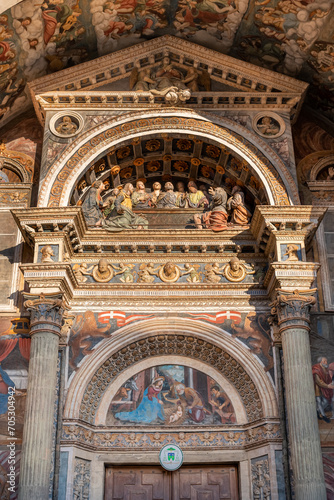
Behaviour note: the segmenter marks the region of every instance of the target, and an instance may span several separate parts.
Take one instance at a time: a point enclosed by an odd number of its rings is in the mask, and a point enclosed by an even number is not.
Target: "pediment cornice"
[[[126,79],[134,69],[151,68],[160,63],[164,55],[168,54],[175,66],[185,69],[192,67],[206,71],[212,80],[228,86],[232,90],[225,92],[210,92],[213,101],[207,103],[202,92],[193,93],[195,99],[181,105],[188,107],[204,107],[210,105],[228,108],[232,106],[261,109],[268,108],[274,109],[281,108],[292,110],[295,117],[303,100],[308,85],[292,78],[245,62],[241,62],[231,57],[203,47],[185,40],[181,40],[170,35],[165,36],[133,46],[59,72],[55,74],[45,76],[30,83],[29,87],[36,110],[40,116],[39,106],[46,108],[72,107],[95,108],[113,106],[120,107],[141,107],[136,92],[128,92],[122,97],[124,91],[114,92],[107,92],[98,89],[111,83]],[[161,107],[161,100],[148,96],[142,101],[142,106],[153,105]],[[255,97],[260,97],[256,103]]]

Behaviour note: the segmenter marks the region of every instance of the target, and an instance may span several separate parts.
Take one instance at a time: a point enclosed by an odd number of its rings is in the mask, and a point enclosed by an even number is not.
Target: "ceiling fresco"
[[[26,84],[32,80],[164,34],[171,34],[257,65],[306,81],[310,83],[309,102],[319,111],[334,120],[334,0],[201,0],[43,0],[25,0],[0,15],[0,127],[31,105]]]

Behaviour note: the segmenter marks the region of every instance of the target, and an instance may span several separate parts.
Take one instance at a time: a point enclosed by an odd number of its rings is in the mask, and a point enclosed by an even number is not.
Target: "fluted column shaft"
[[[19,492],[19,500],[48,500],[50,479],[53,437],[54,411],[57,377],[57,364],[59,340],[62,321],[63,305],[60,294],[52,294],[31,297],[25,303],[26,308],[31,312],[31,349],[28,378],[28,386],[24,425]]]
[[[326,500],[326,493],[319,431],[317,418],[309,339],[309,307],[316,301],[313,297],[297,291],[293,293],[281,292],[274,305],[278,319],[282,342],[284,365],[285,393],[288,423],[288,441],[291,454],[291,466],[293,473],[293,487],[295,495],[295,500]]]

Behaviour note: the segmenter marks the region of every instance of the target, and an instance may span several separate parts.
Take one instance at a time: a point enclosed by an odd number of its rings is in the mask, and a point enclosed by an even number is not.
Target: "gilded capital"
[[[31,315],[30,326],[31,324],[31,329],[30,333],[31,335],[40,331],[49,331],[50,333],[54,333],[60,336],[60,330],[62,326],[64,312],[69,309],[62,299],[62,293],[42,294],[38,295],[25,293],[24,296],[25,299],[24,306]]]
[[[279,329],[281,333],[286,329],[295,328],[303,328],[309,330],[309,314],[311,306],[315,304],[316,300],[313,295],[316,291],[316,289],[308,289],[310,290],[302,291],[298,290],[288,291],[278,290],[276,300],[271,305],[271,313],[273,316],[277,316]]]

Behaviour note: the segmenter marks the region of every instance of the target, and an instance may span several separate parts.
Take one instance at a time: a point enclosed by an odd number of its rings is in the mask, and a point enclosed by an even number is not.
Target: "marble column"
[[[273,314],[277,314],[280,336],[281,334],[284,365],[285,395],[288,425],[288,441],[291,454],[291,466],[293,474],[293,488],[295,495],[295,500],[326,500],[326,495],[319,430],[317,418],[309,339],[309,312],[311,305],[316,302],[312,295],[313,289],[303,293],[297,290],[293,292],[278,291],[278,296],[273,305]]]
[[[19,500],[48,500],[50,479],[53,437],[53,429],[55,414],[54,410],[56,394],[58,349],[63,315],[65,308],[61,294],[55,294],[40,295],[24,294],[25,301],[24,305],[31,314],[31,346],[28,379],[28,386],[24,425],[19,492]]]

